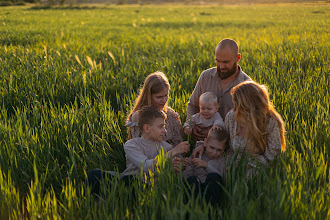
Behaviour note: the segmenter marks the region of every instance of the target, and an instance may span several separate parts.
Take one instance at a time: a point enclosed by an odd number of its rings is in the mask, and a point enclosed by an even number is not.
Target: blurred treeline
[[[308,2],[313,3],[330,3],[330,0],[323,0],[319,1],[317,0],[238,0],[232,1],[234,0],[0,0],[0,6],[24,5],[27,3],[36,3],[42,6],[62,6],[67,5],[71,6],[83,4],[93,4],[97,3],[108,4],[116,4],[120,5],[125,4],[141,4],[139,5],[148,4],[152,4],[173,3],[196,4],[202,5],[205,4],[248,4],[271,3],[304,3]]]

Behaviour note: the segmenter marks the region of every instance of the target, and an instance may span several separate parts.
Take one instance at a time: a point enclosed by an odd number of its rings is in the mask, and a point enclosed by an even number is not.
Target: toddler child
[[[205,183],[206,178],[209,173],[216,173],[223,177],[224,175],[226,163],[225,165],[225,158],[223,154],[226,148],[227,144],[228,137],[227,133],[224,129],[218,128],[212,128],[209,132],[207,138],[202,143],[205,148],[204,154],[199,158],[194,158],[190,157],[190,165],[185,168],[183,174],[186,179],[191,176],[195,176],[199,179],[201,183]]]
[[[224,122],[222,118],[218,112],[219,107],[218,100],[217,96],[213,93],[211,92],[204,92],[199,98],[199,104],[200,112],[195,114],[191,116],[191,118],[186,121],[183,127],[185,135],[191,134],[192,130],[194,127],[196,125],[200,127],[209,127],[211,126],[221,128],[219,127],[224,128]]]
[[[205,196],[205,200],[213,205],[218,204],[222,201],[222,187],[218,184],[223,184],[223,179],[225,175],[226,165],[226,158],[223,153],[226,149],[228,137],[227,132],[223,129],[217,128],[210,129],[206,139],[204,140],[203,144],[205,148],[205,151],[201,158],[194,158],[190,157],[190,164],[183,170],[183,175],[186,180],[188,185],[194,190],[193,192],[196,198],[201,191]]]

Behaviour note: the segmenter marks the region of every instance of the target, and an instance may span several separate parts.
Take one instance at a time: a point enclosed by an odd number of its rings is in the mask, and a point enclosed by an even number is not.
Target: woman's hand
[[[199,158],[195,158],[191,160],[193,161],[192,162],[193,166],[197,167],[206,168],[207,168],[208,164],[209,163]]]
[[[200,144],[200,145],[196,147],[193,151],[192,156],[194,158],[201,158],[202,154],[203,156],[204,150],[204,144]]]

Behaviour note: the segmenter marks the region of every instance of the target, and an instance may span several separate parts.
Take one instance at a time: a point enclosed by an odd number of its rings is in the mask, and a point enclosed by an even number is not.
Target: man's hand
[[[199,158],[195,158],[191,160],[193,161],[192,162],[193,166],[197,167],[206,168],[207,168],[208,164],[209,163]]]
[[[192,135],[194,139],[198,141],[200,140],[204,140],[206,138],[209,131],[212,127],[213,126],[205,127],[202,128],[196,125],[192,130]]]

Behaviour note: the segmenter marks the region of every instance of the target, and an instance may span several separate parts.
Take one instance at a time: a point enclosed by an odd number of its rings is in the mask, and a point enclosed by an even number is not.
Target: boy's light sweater
[[[134,138],[129,140],[124,144],[124,148],[126,159],[126,164],[127,168],[125,170],[120,176],[135,175],[139,175],[142,166],[143,172],[149,174],[149,170],[153,171],[153,163],[156,156],[160,154],[162,148],[166,153],[174,147],[168,143],[164,141],[161,142],[148,140],[142,137],[137,137],[139,138]]]

